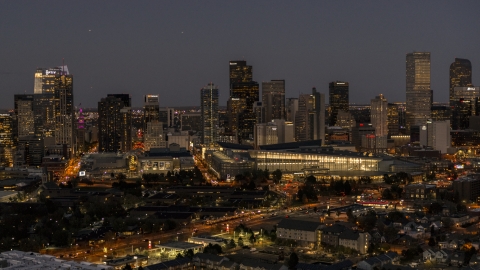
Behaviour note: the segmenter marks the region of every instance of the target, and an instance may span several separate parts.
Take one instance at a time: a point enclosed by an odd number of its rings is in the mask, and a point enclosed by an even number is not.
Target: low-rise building
[[[436,185],[426,184],[410,184],[405,187],[405,199],[415,200],[419,200],[436,199],[436,192],[437,190]]]
[[[363,254],[367,253],[369,243],[371,239],[371,237],[369,233],[364,232],[360,232],[347,229],[340,234],[338,238],[339,238],[339,245],[342,246],[350,248],[355,250],[362,254]]]
[[[388,253],[380,255],[375,257],[371,257],[365,260],[361,261],[357,264],[357,269],[368,270],[372,270],[376,268],[381,269],[383,265],[391,264],[395,263],[398,259],[398,256],[396,252],[388,252]]]
[[[286,218],[281,220],[277,227],[277,237],[283,239],[288,239],[295,240],[300,243],[305,245],[318,246],[320,242],[320,232],[319,230],[320,226],[320,222],[310,221],[298,220]]]
[[[335,224],[331,226],[327,226],[321,229],[321,243],[324,244],[334,247],[337,247],[339,244],[339,235],[347,229],[343,226],[338,224]]]
[[[198,244],[178,241],[179,242],[170,242],[162,244],[159,244],[155,246],[158,252],[166,254],[170,258],[175,258],[178,254],[182,254],[190,249],[192,250],[194,254],[199,253],[197,252],[202,252],[204,247],[202,244]]]

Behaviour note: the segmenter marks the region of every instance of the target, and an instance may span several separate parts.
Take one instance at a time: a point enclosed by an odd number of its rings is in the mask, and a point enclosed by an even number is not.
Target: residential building
[[[318,246],[320,243],[320,235],[321,235],[319,230],[320,226],[319,222],[312,221],[298,220],[287,218],[281,220],[277,227],[277,237],[281,239],[289,239],[294,240],[305,245]]]
[[[98,103],[98,124],[99,152],[114,152],[121,151],[125,152],[131,150],[132,145],[131,130],[131,104],[129,95],[113,95],[109,94],[106,98],[102,98]]]
[[[405,199],[410,200],[427,200],[436,199],[436,191],[437,193],[436,185],[424,184],[411,184],[405,186]]]
[[[343,232],[347,230],[347,228],[343,226],[338,224],[335,224],[331,226],[327,226],[321,229],[320,228],[321,234],[321,241],[322,245],[325,244],[332,247],[338,247],[339,245],[339,237]]]
[[[344,231],[338,236],[339,246],[343,246],[357,251],[361,254],[363,254],[367,253],[368,247],[371,240],[371,238],[370,234],[366,232],[362,232],[354,231],[350,229],[348,229]]]
[[[467,200],[465,201],[477,202],[479,198],[480,194],[480,174],[472,174],[465,176],[461,177],[454,181],[453,180],[454,197],[460,201]]]

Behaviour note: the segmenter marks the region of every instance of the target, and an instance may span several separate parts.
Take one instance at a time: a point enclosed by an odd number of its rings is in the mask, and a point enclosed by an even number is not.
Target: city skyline
[[[351,103],[368,104],[370,99],[381,93],[392,102],[405,102],[404,58],[407,53],[415,51],[431,52],[431,85],[435,101],[449,102],[449,67],[455,58],[470,59],[473,69],[473,86],[478,75],[479,60],[476,53],[477,38],[474,34],[479,21],[474,12],[480,5],[476,2],[444,2],[433,7],[432,2],[405,2],[395,6],[381,2],[366,4],[353,2],[349,4],[306,2],[301,5],[285,2],[252,2],[248,5],[232,3],[220,5],[216,1],[192,3],[188,6],[177,3],[134,3],[118,1],[115,6],[105,3],[95,3],[95,9],[88,8],[95,2],[70,3],[51,1],[46,5],[34,2],[0,2],[0,35],[5,42],[0,56],[3,60],[0,66],[0,88],[6,97],[0,101],[0,109],[13,109],[13,94],[33,94],[34,88],[33,75],[37,67],[61,66],[63,57],[75,79],[75,106],[94,108],[99,99],[109,93],[131,93],[134,107],[142,107],[142,96],[151,93],[159,93],[161,107],[199,106],[196,93],[208,82],[213,82],[219,88],[219,105],[225,107],[229,91],[227,66],[229,61],[245,60],[254,67],[254,81],[260,83],[278,79],[285,80],[287,98],[309,93],[313,85],[321,93],[327,94],[329,81],[349,81]],[[209,63],[209,68],[198,68],[202,62]],[[462,20],[457,20],[453,13],[462,14]],[[239,22],[239,18],[247,18],[245,25]],[[206,20],[205,15],[215,18]]]

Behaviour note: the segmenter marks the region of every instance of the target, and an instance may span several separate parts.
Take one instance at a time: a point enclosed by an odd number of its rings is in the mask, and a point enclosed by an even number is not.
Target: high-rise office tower
[[[411,128],[413,126],[417,126],[424,125],[431,116],[431,108],[432,102],[431,98],[432,96],[430,84],[430,52],[415,52],[406,54],[406,123],[407,133]]]
[[[175,112],[174,108],[165,107],[159,109],[159,121],[163,123],[163,129],[169,128],[174,126],[174,122]]]
[[[378,138],[378,136],[388,136],[388,103],[386,98],[381,94],[380,95],[371,100],[371,108],[370,112],[372,117],[370,117],[372,126],[376,129],[375,134]]]
[[[473,86],[472,81],[472,67],[471,62],[467,59],[455,58],[455,61],[450,65],[449,88],[450,106],[453,106],[454,100],[453,101],[454,93],[454,87],[469,87]]]
[[[269,82],[262,82],[262,102],[265,109],[265,122],[270,122],[274,119],[285,119],[285,80],[272,80]]]
[[[55,90],[55,128],[55,144],[64,144],[69,146],[71,155],[75,153],[76,144],[75,141],[75,127],[74,123],[75,119],[74,105],[73,88],[73,76],[68,74],[67,72],[62,72],[58,81],[58,85]]]
[[[150,122],[155,121],[159,121],[160,117],[159,104],[159,95],[145,95],[144,98],[144,108],[143,106],[144,111],[144,115],[143,119],[144,125],[143,130],[145,131],[147,128],[147,123]]]
[[[13,137],[16,144],[19,138],[35,135],[35,130],[34,105],[34,95],[16,94],[18,95],[14,95],[14,126]]]
[[[329,107],[330,113],[329,126],[334,126],[335,125],[338,112],[340,110],[347,112],[349,111],[349,82],[334,81],[329,83]]]
[[[75,129],[74,122],[75,120],[73,90],[73,75],[69,74],[67,66],[61,66],[53,68],[38,68],[35,73],[34,84],[34,100],[33,105],[35,124],[35,136],[40,137],[44,140],[44,146],[55,144],[67,144],[71,155],[75,152]]]
[[[400,126],[399,119],[399,109],[397,104],[393,103],[388,103],[387,122],[388,133],[388,137],[399,135],[399,124]]]
[[[13,166],[13,154],[14,150],[13,131],[13,121],[11,113],[0,113],[0,166],[5,167],[9,167]]]
[[[295,121],[295,115],[298,110],[298,98],[287,98],[286,101],[286,121],[293,122]]]
[[[204,144],[210,144],[215,143],[218,139],[218,135],[219,115],[218,111],[219,99],[219,90],[212,82],[203,87],[200,92],[201,104],[201,109],[202,137],[201,142]]]
[[[469,128],[470,117],[480,115],[480,87],[454,87],[454,92],[453,96],[451,100],[453,106],[452,108],[451,119],[452,121],[451,126],[453,130],[464,130]]]
[[[325,135],[325,100],[324,95],[316,91],[316,88],[312,88],[312,94],[300,94],[298,101],[298,110],[295,116],[295,137],[296,141],[321,140],[324,145]]]
[[[58,114],[57,108],[59,105],[58,99],[61,94],[57,92],[61,89],[65,92],[73,91],[73,76],[69,74],[67,66],[59,66],[61,67],[49,68],[38,68],[35,73],[34,82],[34,105],[35,127],[35,135],[39,137],[55,137],[56,117]],[[61,95],[66,97],[65,101],[69,101],[67,97],[67,92]],[[70,99],[73,103],[73,92]],[[67,108],[67,104],[65,102],[65,109]]]
[[[132,140],[131,135],[131,108],[125,105],[131,104],[125,101],[130,100],[129,95],[127,95],[128,99],[124,96],[118,95],[109,95],[105,98],[102,98],[98,103],[98,130],[99,152],[112,152],[123,151],[123,152],[131,150],[131,144]]]
[[[257,125],[259,123],[265,123],[266,121],[266,109],[262,101],[258,101],[253,104],[253,109],[255,116]]]
[[[237,135],[239,142],[253,140],[253,136],[256,116],[253,111],[253,106],[256,101],[259,101],[259,84],[252,80],[252,66],[247,66],[246,61],[230,61],[229,65],[230,71],[230,98],[227,104],[228,110],[230,114],[229,119],[229,131]]]

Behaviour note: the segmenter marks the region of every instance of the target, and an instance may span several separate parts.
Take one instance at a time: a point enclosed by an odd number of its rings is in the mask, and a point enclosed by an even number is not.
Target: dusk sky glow
[[[434,92],[434,101],[448,102],[449,67],[456,57],[469,59],[473,67],[473,85],[480,85],[480,55],[479,51],[480,1],[205,1],[0,1],[0,89],[2,93],[0,108],[7,109],[13,108],[13,94],[33,93],[34,75],[36,67],[51,67],[61,65],[63,57],[74,78],[75,105],[82,103],[82,107],[96,107],[99,100],[110,93],[130,93],[134,107],[142,106],[142,96],[146,94],[160,94],[160,106],[200,106],[200,89],[211,81],[220,87],[220,106],[225,106],[229,94],[228,61],[245,59],[253,68],[253,79],[259,82],[280,79],[286,79],[286,97],[297,97],[301,93],[309,93],[314,85],[322,93],[327,94],[329,81],[341,80],[350,82],[350,103],[365,104],[382,92],[389,102],[405,101],[405,54],[414,51],[431,51],[431,85]]]

